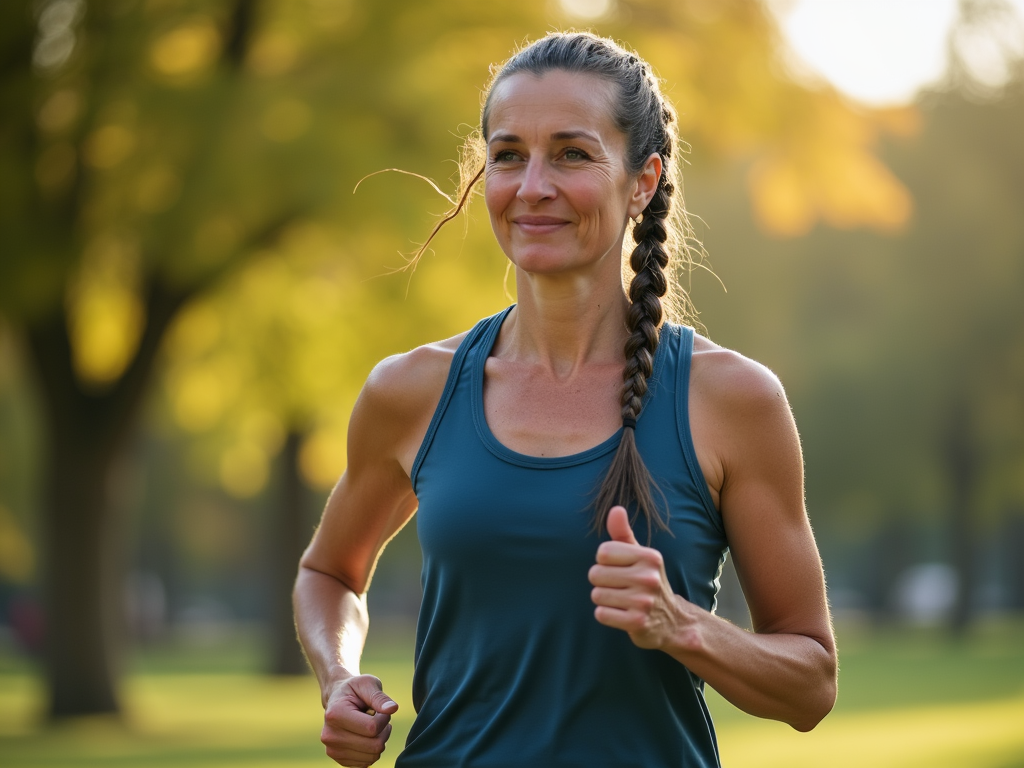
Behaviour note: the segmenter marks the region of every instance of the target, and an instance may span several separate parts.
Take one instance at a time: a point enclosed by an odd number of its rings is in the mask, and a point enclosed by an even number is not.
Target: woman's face
[[[590,269],[603,264],[617,276],[627,218],[640,215],[655,190],[661,167],[660,158],[654,154],[638,177],[628,173],[625,164],[626,137],[616,128],[612,116],[616,87],[606,79],[554,69],[539,77],[524,73],[511,76],[497,84],[491,96],[488,121],[485,197],[493,230],[503,251],[516,266],[530,273],[549,274]]]

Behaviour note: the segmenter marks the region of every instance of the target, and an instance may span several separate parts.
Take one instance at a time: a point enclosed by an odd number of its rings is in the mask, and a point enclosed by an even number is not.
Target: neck
[[[516,277],[518,300],[516,308],[503,329],[495,348],[495,355],[506,355],[547,367],[560,377],[570,375],[581,366],[590,363],[621,364],[626,336],[625,324],[628,301],[622,289],[617,263],[613,263],[616,270],[613,275],[577,274],[538,275],[517,270]]]

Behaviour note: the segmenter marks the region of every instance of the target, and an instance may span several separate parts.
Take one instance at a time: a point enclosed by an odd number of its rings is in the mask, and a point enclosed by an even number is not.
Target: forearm
[[[677,597],[677,629],[662,649],[708,683],[726,699],[749,714],[782,721],[801,731],[811,730],[831,709],[836,697],[836,655],[831,636],[820,639],[800,634],[750,632]]]
[[[306,567],[300,567],[293,594],[293,602],[299,639],[321,687],[325,693],[331,684],[360,673],[359,665],[368,627],[365,594],[358,594],[334,577]]]

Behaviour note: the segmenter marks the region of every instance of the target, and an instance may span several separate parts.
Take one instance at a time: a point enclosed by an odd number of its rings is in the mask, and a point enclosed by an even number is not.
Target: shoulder
[[[465,332],[448,339],[423,345],[406,352],[390,356],[378,362],[368,377],[360,397],[368,406],[385,410],[403,412],[415,407],[424,400],[430,400],[436,391],[438,397],[446,382],[452,361],[461,342],[466,336]]]
[[[690,382],[689,405],[691,430],[700,463],[716,504],[724,513],[725,499],[719,495],[739,483],[756,478],[758,483],[781,482],[796,489],[802,482],[802,460],[798,434],[782,384],[777,376],[765,366],[737,352],[721,346],[701,336],[695,336]]]
[[[407,474],[411,469],[412,462],[443,392],[456,351],[468,332],[447,339],[423,345],[406,352],[387,357],[376,365],[366,380],[352,413],[349,430],[349,466],[358,465],[359,459],[389,455],[397,459]]]
[[[710,404],[733,413],[747,414],[755,412],[789,411],[784,388],[777,375],[766,366],[735,351],[719,345],[702,336],[695,334],[691,373],[691,387]]]

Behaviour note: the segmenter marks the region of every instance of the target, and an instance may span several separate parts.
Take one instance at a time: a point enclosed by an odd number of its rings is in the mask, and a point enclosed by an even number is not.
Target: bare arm
[[[383,692],[378,678],[360,674],[360,659],[368,627],[365,597],[379,553],[415,512],[416,500],[408,473],[444,384],[456,340],[388,359],[374,370],[355,406],[349,425],[348,468],[329,498],[320,525],[301,560],[293,598],[298,635],[320,685],[326,720],[322,736],[329,757],[346,766],[368,766],[378,759],[391,730],[389,719],[399,706]]]
[[[734,705],[753,715],[781,720],[800,730],[811,730],[831,709],[835,701],[837,660],[820,561],[803,505],[803,471],[798,436],[780,384],[767,370],[727,352],[726,359],[710,360],[703,381],[695,373],[694,398],[700,404],[691,409],[701,464],[720,507],[736,566],[751,611],[754,633],[747,632],[670,592],[660,552],[636,544],[624,511],[608,518],[613,541],[601,544],[591,576],[598,621],[627,631],[638,646],[663,649],[716,689]]]
[[[295,616],[301,642],[322,689],[326,690],[333,680],[359,674],[359,661],[368,627],[365,596],[376,560],[386,541],[402,527],[415,510],[415,499],[410,488],[403,489],[401,479],[374,477],[382,473],[356,466],[349,469],[332,492],[316,534],[301,560],[294,592]],[[358,419],[358,406],[353,415],[353,429]]]

